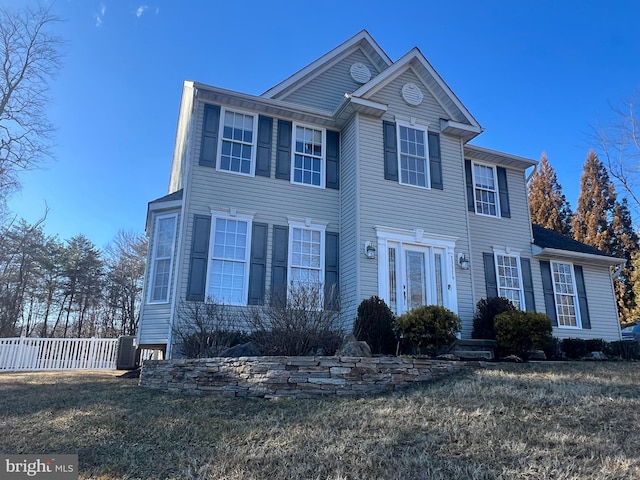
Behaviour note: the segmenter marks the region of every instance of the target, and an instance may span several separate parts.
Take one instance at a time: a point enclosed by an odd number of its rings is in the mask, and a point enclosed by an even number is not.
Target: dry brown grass
[[[640,479],[640,363],[549,363],[545,364],[502,365],[406,391],[360,399],[329,399],[280,401],[186,397],[138,388],[136,380],[118,378],[116,373],[0,374],[0,451],[7,453],[79,453],[81,478],[335,479]]]

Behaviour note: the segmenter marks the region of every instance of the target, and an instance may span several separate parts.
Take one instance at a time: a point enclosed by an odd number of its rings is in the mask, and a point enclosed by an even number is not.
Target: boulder
[[[519,357],[515,355],[509,355],[505,357],[502,357],[501,359],[502,361],[516,363],[521,363],[522,361],[523,360]]]
[[[528,359],[531,360],[547,360],[546,354],[541,350],[533,350],[528,352]]]
[[[217,355],[220,357],[245,357],[262,356],[260,351],[253,342],[249,342],[244,344],[240,344],[226,349],[222,351]]]
[[[599,361],[608,360],[608,357],[602,352],[598,351],[594,351],[589,354],[582,359],[585,360],[595,360]]]
[[[346,337],[342,345],[336,354],[336,356],[359,357],[372,357],[370,346],[366,342],[362,341],[358,341],[353,334]]]
[[[437,356],[436,359],[440,360],[453,361],[457,361],[461,358],[453,354],[441,354]]]

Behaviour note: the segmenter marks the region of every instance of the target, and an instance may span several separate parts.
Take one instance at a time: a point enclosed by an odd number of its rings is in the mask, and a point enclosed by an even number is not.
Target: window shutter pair
[[[384,162],[384,177],[386,180],[399,181],[398,162],[397,137],[396,122],[383,121],[383,140]],[[428,144],[430,175],[430,188],[443,190],[442,166],[441,162],[440,139],[439,133],[428,131]]]
[[[553,289],[553,282],[550,261],[540,261],[540,265],[545,303],[546,314],[551,318],[553,326],[558,326],[555,297]],[[581,323],[583,329],[591,329],[590,318],[587,300],[587,297],[582,266],[574,265],[573,267],[576,285],[578,300],[578,304]]]
[[[500,216],[504,218],[511,218],[506,168],[498,167],[496,169],[497,176],[498,190],[500,209]],[[468,211],[475,212],[475,199],[472,170],[472,161],[465,159],[464,163],[467,200]]]
[[[205,104],[204,108],[203,127],[203,136],[202,140],[199,164],[200,166],[215,167],[217,159],[217,152],[221,107],[216,105]],[[256,164],[255,173],[256,175],[269,177],[271,168],[271,152],[273,118],[260,115],[258,118],[258,127],[256,149]]]
[[[535,301],[533,283],[531,269],[530,260],[526,258],[520,258],[520,262],[525,306],[526,311],[535,311]],[[485,274],[485,278],[487,298],[498,297],[498,292],[497,276],[495,268],[494,253],[483,253],[483,259]]]
[[[292,135],[292,122],[284,120],[278,120],[277,141],[276,168],[276,178],[280,179],[289,180],[291,175]],[[339,132],[336,131],[326,130],[326,142],[325,155],[326,169],[325,173],[326,177],[326,188],[339,189]]]

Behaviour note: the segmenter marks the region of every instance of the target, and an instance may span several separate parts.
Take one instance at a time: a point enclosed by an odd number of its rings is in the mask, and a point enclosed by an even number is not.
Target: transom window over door
[[[208,295],[216,302],[232,305],[246,305],[248,278],[249,228],[250,222],[246,220],[240,220],[229,218],[214,217],[213,236],[211,251],[211,270],[209,281]]]
[[[495,167],[476,163],[473,163],[473,177],[475,205],[476,213],[484,215],[494,216],[498,216],[498,194]]]
[[[223,110],[221,122],[222,126],[221,144],[220,153],[217,169],[246,175],[254,175],[255,143],[255,133],[257,130],[257,116],[246,113],[228,110]]]
[[[325,131],[307,126],[294,124],[294,141],[292,169],[292,182],[319,187],[324,187],[325,179]]]
[[[562,327],[575,327],[580,328],[575,283],[572,265],[567,263],[551,262],[553,283],[558,325]]]
[[[520,269],[518,256],[496,253],[495,257],[498,286],[498,296],[506,298],[512,302],[516,308],[523,310],[523,304],[522,297],[523,293]]]
[[[398,123],[399,164],[400,178],[400,183],[410,185],[426,188],[429,188],[429,171],[427,147],[426,141],[427,137],[427,133],[425,129],[414,128]]]

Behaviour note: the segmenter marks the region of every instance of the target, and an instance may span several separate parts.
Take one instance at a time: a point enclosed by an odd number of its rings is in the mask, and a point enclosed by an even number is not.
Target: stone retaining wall
[[[334,396],[361,395],[398,389],[471,369],[484,367],[487,363],[476,361],[448,361],[409,357],[249,357],[233,358],[224,357],[204,359],[145,360],[140,377],[140,386],[167,391],[195,395],[209,394],[239,397],[289,398],[308,398],[316,396]]]

